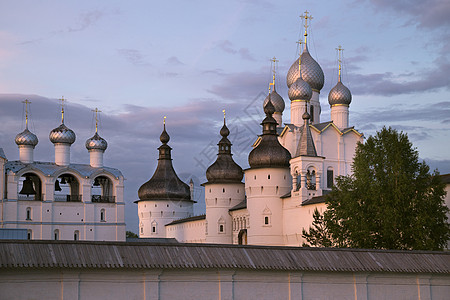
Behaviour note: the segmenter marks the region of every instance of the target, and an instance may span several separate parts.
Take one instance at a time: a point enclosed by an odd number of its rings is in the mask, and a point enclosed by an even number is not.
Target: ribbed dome
[[[273,105],[275,109],[275,112],[280,113],[281,113],[284,111],[285,107],[285,102],[283,98],[276,92],[275,87],[274,89],[270,94],[270,98]],[[263,103],[263,107],[266,105],[269,99],[269,96],[267,96],[264,101]]]
[[[19,146],[23,145],[27,145],[35,147],[38,143],[38,139],[36,135],[31,132],[27,129],[24,130],[24,131],[18,134],[17,135],[15,139],[15,143]]]
[[[323,71],[320,66],[311,56],[306,45],[301,55],[302,75],[303,80],[308,83],[313,90],[319,91],[323,88],[324,82],[324,75]],[[299,78],[299,68],[298,70],[299,62],[298,58],[291,66],[288,72],[287,77],[287,86],[290,88],[293,83]]]
[[[351,103],[352,97],[350,90],[339,80],[337,84],[331,89],[329,94],[328,97],[328,101],[331,106],[340,104],[341,105],[348,105]]]
[[[224,124],[220,131],[222,138],[218,143],[219,149],[218,157],[214,163],[207,168],[206,175],[208,183],[241,183],[243,176],[243,172],[241,167],[235,163],[232,158],[231,149],[231,143],[227,137],[230,133],[224,121]]]
[[[49,137],[51,142],[55,144],[58,143],[72,144],[76,141],[76,136],[74,132],[63,124],[61,124],[61,125],[51,131]]]
[[[107,141],[98,135],[98,133],[96,132],[93,137],[89,138],[86,142],[85,145],[88,151],[89,150],[100,150],[105,151],[107,148]]]
[[[259,145],[251,151],[248,158],[249,164],[251,168],[278,167],[289,167],[289,162],[291,158],[290,152],[280,144],[278,140],[278,135],[276,129],[277,123],[272,115],[275,110],[270,98],[264,108],[266,115],[266,117],[261,124],[263,127],[263,133]]]
[[[166,144],[170,139],[170,138],[166,131],[164,125],[164,129],[160,137],[160,139],[163,144],[158,148],[159,152],[158,166],[152,178],[141,186],[138,191],[138,194],[140,201],[145,200],[170,200],[191,201],[190,196],[190,191],[189,186],[180,180],[172,166],[171,151],[171,147]]]
[[[306,82],[300,77],[298,77],[298,78],[290,87],[288,91],[288,95],[291,101],[300,100],[308,101],[311,99],[312,95],[312,90],[309,84]],[[303,72],[303,63],[302,65],[302,74]]]

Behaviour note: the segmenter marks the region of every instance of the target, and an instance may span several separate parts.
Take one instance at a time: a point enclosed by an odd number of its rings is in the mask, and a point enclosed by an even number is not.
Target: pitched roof
[[[233,211],[241,209],[246,209],[247,207],[247,200],[245,197],[245,199],[236,205],[229,209],[229,211]]]
[[[166,226],[178,224],[194,221],[202,220],[206,219],[206,215],[205,214],[201,214],[203,215],[194,216],[180,219],[172,221],[172,222],[165,225]]]
[[[228,245],[224,244],[192,244],[105,242],[81,241],[16,241],[0,241],[0,268],[20,269],[35,268],[45,269],[54,268],[99,269],[206,269],[215,270],[219,268],[226,269],[236,269],[278,271],[307,271],[348,272],[423,273],[450,274],[450,252],[424,251],[409,251],[319,248]]]

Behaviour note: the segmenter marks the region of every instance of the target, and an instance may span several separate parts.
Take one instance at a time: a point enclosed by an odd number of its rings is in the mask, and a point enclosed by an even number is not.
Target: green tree
[[[384,128],[373,137],[369,137],[364,144],[358,143],[352,167],[353,175],[337,177],[333,191],[329,195],[323,221],[332,244],[343,247],[385,249],[399,249],[436,250],[443,249],[450,237],[450,227],[447,221],[448,208],[444,204],[443,199],[445,195],[444,186],[436,170],[431,175],[425,162],[419,162],[418,153],[413,147],[406,134],[392,129]],[[320,243],[321,236],[317,235],[311,239],[316,239],[321,246],[328,246]]]
[[[314,220],[313,221],[312,226],[309,227],[309,232],[302,228],[302,236],[306,239],[306,243],[301,246],[315,246],[330,247],[337,246],[333,242],[329,232],[326,228],[323,215],[319,212],[317,208],[315,208],[313,215]]]
[[[138,238],[138,235],[135,233],[131,231],[126,231],[126,238]]]

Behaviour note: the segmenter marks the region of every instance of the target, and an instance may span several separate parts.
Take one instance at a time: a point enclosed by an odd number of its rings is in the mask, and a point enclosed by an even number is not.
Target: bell
[[[36,193],[35,189],[34,191],[33,183],[30,177],[28,176],[25,177],[27,178],[23,181],[23,185],[21,190],[19,193],[19,194],[23,194],[27,195],[27,198],[30,194],[35,195]]]
[[[66,180],[65,177],[62,177],[61,182],[61,184],[66,184]]]
[[[60,181],[56,180],[55,185],[55,191],[62,191],[61,186],[60,188],[59,182]]]
[[[93,185],[94,186],[100,186],[100,184],[98,180],[98,178],[95,178]]]

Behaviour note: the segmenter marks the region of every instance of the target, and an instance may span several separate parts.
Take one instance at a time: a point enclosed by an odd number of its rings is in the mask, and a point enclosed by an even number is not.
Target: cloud
[[[97,10],[92,10],[94,11],[85,12],[80,14],[78,23],[73,27],[69,26],[66,31],[70,33],[75,32],[83,31],[84,30],[98,22],[104,15],[104,12]]]
[[[429,0],[425,1],[421,0],[399,0],[395,1],[387,0],[369,0],[379,11],[388,9],[408,15],[410,18],[409,22],[417,24],[422,27],[435,28],[441,27],[446,29],[450,24],[450,2],[446,0]]]
[[[166,63],[167,65],[178,66],[184,65],[184,63],[182,63],[176,56],[173,56],[169,57],[166,61]]]
[[[145,57],[139,50],[133,49],[118,49],[117,52],[127,60],[127,61],[136,66],[147,66],[151,65],[149,63],[145,61]]]
[[[239,55],[242,59],[251,61],[255,61],[254,57],[251,54],[248,48],[244,48],[236,49],[234,48],[232,43],[228,40],[222,40],[217,43],[217,47],[221,49],[223,51],[227,53],[235,55]]]

